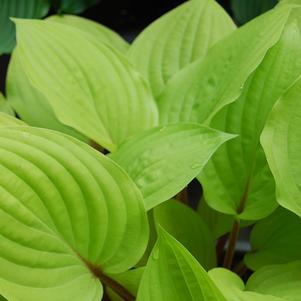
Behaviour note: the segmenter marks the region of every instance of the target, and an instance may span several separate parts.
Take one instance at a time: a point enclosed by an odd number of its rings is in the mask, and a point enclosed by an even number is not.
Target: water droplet
[[[159,258],[159,249],[155,250],[152,256],[152,257],[154,260],[158,260]]]
[[[190,166],[192,169],[197,169],[203,166],[202,165],[201,163],[195,163]]]

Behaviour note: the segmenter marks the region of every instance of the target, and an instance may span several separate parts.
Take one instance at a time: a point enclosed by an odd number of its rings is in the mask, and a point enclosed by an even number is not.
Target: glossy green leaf
[[[231,271],[223,268],[216,268],[210,271],[209,270],[209,275],[217,286],[223,293],[225,296],[227,301],[285,301],[286,299],[279,298],[266,294],[261,294],[247,290],[246,290],[244,282],[240,278],[240,277]]]
[[[49,1],[47,0],[1,0],[0,5],[0,53],[10,53],[14,47],[16,42],[15,33],[15,26],[9,17],[28,18],[41,18],[45,16],[48,12],[49,8]]]
[[[113,159],[126,170],[141,190],[144,197],[145,205],[148,210],[165,201],[171,198],[179,192],[194,178],[198,175],[216,149],[223,143],[234,136],[204,127],[197,124],[186,123],[161,127],[157,127],[142,133],[134,137],[120,146],[112,156]]]
[[[145,76],[149,81],[154,95],[158,96],[163,89],[170,78],[181,69],[195,60],[204,58],[212,45],[235,29],[235,25],[231,19],[219,5],[213,0],[191,0],[174,9],[161,17],[149,26],[138,36],[129,50],[128,56],[134,64]]]
[[[300,100],[301,86],[301,79],[298,79],[285,95],[282,96],[273,109],[269,117],[268,121],[262,134],[261,141],[270,167],[276,182],[276,188],[277,200],[279,204],[295,213],[301,217],[301,159],[300,161],[301,147],[300,133],[301,127],[301,104]]]
[[[137,294],[140,282],[145,269],[144,267],[142,267],[138,268],[132,269],[123,273],[119,274],[110,275],[110,276],[128,290],[132,295],[136,296]],[[125,301],[110,289],[107,288],[107,292],[109,296],[111,301]]]
[[[260,136],[268,116],[274,104],[285,92],[301,73],[301,39],[300,32],[295,22],[288,22],[279,40],[268,52],[260,65],[247,81],[240,97],[233,103],[221,110],[212,120],[210,126],[219,130],[237,134],[237,138],[224,144],[213,156],[199,177],[203,187],[205,198],[209,205],[218,211],[228,214],[237,215],[240,219],[249,220],[257,220],[269,215],[278,205],[276,201],[274,180],[269,168],[262,148],[260,144]]]
[[[265,56],[267,51],[278,41],[280,37],[287,19],[291,11],[290,7],[284,6],[281,8],[275,9],[259,17],[240,28],[216,44],[211,50],[204,60],[198,61],[188,66],[174,76],[169,82],[158,100],[161,124],[174,123],[181,121],[202,122],[209,122],[216,113],[222,108],[228,104],[235,101],[241,95],[243,86],[250,75],[258,66]]]
[[[13,116],[14,114],[14,113],[9,102],[7,101],[1,92],[0,93],[0,112]]]
[[[158,240],[149,259],[144,273],[141,282],[138,293],[137,301],[165,301],[169,300],[176,301],[191,301],[195,300],[202,301],[227,301],[211,280],[206,272],[193,256],[176,240],[170,235],[160,228]]]
[[[27,125],[24,122],[19,119],[15,118],[15,117],[2,112],[0,112],[0,126],[4,126],[21,125]]]
[[[104,282],[103,274],[118,273],[126,271],[136,263],[144,252],[148,238],[148,225],[141,193],[126,173],[111,160],[85,144],[71,137],[49,130],[27,127],[16,127],[12,128],[2,127],[0,131],[0,231],[0,292],[10,300],[35,301],[64,301],[68,300],[89,301],[99,301],[102,294],[102,287],[95,274]]]
[[[239,21],[238,22],[238,23],[243,24],[273,8],[278,2],[277,0],[231,0],[231,7],[233,11],[235,20]]]
[[[154,208],[154,218],[155,224],[161,226],[184,246],[199,262],[206,270],[210,269],[216,266],[215,241],[213,236],[208,227],[196,212],[187,206],[175,200],[170,200]]]
[[[301,301],[301,261],[297,261],[286,264],[267,266],[259,270],[252,275],[249,279],[246,286],[248,290],[251,290],[259,293],[272,295],[273,296],[282,298],[287,301]]]
[[[245,262],[250,269],[257,270],[266,265],[286,263],[297,260],[301,260],[301,219],[296,215],[282,208],[278,208],[274,213],[265,219],[258,222],[252,230],[250,240],[253,251],[245,256]]]
[[[82,12],[86,9],[98,3],[101,0],[59,0],[60,4],[59,9],[60,12],[67,13],[78,14]]]
[[[19,58],[32,85],[44,95],[53,109],[57,117],[61,122],[74,128],[103,147],[111,151],[129,136],[148,128],[152,127],[157,124],[157,108],[149,90],[143,79],[120,53],[93,39],[88,35],[70,26],[44,21],[35,21],[17,20],[17,34]]]
[[[51,129],[71,135],[88,143],[88,139],[72,128],[61,123],[56,117],[46,97],[33,86],[31,84],[20,61],[19,54],[17,47],[12,54],[9,65],[6,81],[6,90],[8,102],[13,109],[17,112],[18,116],[29,125],[32,126]]]
[[[108,28],[98,23],[91,20],[76,16],[70,15],[55,15],[46,19],[49,21],[62,24],[69,25],[82,31],[82,32],[90,34],[93,38],[103,42],[107,44],[124,53],[126,52],[129,46],[127,42],[116,33]]]

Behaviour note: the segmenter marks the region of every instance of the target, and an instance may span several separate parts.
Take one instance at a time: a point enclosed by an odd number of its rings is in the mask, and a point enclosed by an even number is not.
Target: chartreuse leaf
[[[81,17],[70,15],[55,15],[48,18],[47,17],[47,21],[49,21],[67,25],[69,25],[93,36],[93,38],[103,42],[107,44],[124,53],[126,52],[129,46],[127,42],[116,33],[108,28],[96,22]]]
[[[0,112],[13,116],[14,114],[14,113],[10,105],[1,92],[0,93]]]
[[[82,12],[89,7],[99,2],[101,0],[59,0],[60,4],[59,11],[62,12],[70,13],[74,14],[78,14]]]
[[[184,67],[197,59],[203,59],[212,45],[235,29],[235,25],[231,19],[221,7],[213,0],[191,0],[174,9],[161,17],[149,26],[139,35],[131,46],[128,53],[129,57],[134,64],[145,76],[149,81],[154,95],[158,96],[165,86],[168,80],[176,73]]]
[[[141,268],[135,268],[120,274],[110,275],[115,280],[128,290],[133,296],[137,295],[138,290],[141,279],[145,269],[144,267],[139,267]],[[121,298],[115,293],[111,289],[107,289],[107,292],[110,298],[110,300],[115,301],[123,301],[125,300]]]
[[[24,69],[32,85],[44,95],[53,109],[56,116],[61,122],[74,128],[103,147],[111,151],[129,136],[139,131],[152,127],[157,124],[157,107],[146,84],[140,75],[134,70],[125,57],[99,41],[73,27],[52,22],[32,20],[16,20],[17,26],[18,54]],[[52,49],[55,44],[55,51]]]
[[[50,4],[50,1],[46,0],[28,0],[24,1],[14,0],[1,0],[0,5],[0,53],[10,53],[14,47],[16,42],[15,33],[15,26],[9,17],[28,18],[41,18],[45,16],[48,12]]]
[[[300,161],[301,147],[300,133],[301,127],[301,104],[300,100],[301,86],[301,78],[299,78],[286,93],[282,96],[273,109],[270,115],[267,123],[261,137],[261,141],[270,167],[276,182],[276,193],[279,204],[295,213],[301,217],[301,159]]]
[[[245,255],[245,262],[250,269],[256,270],[267,265],[285,263],[297,260],[301,260],[301,243],[300,239],[301,227],[301,219],[296,215],[282,208],[279,208],[271,215],[256,224],[252,230],[250,240],[253,251]]]
[[[240,278],[240,277],[231,271],[223,268],[216,268],[210,271],[209,270],[209,275],[217,286],[223,293],[225,296],[227,301],[285,301],[286,299],[275,297],[268,294],[262,294],[246,290],[244,282]]]
[[[204,189],[205,199],[211,207],[223,213],[237,215],[239,219],[250,220],[257,220],[269,215],[277,206],[274,180],[269,168],[262,148],[260,144],[260,136],[268,116],[274,104],[285,92],[301,73],[301,38],[299,29],[294,21],[290,21],[286,25],[279,40],[268,52],[260,65],[247,81],[240,97],[233,103],[221,110],[212,120],[210,126],[219,130],[237,134],[237,138],[225,144],[215,153],[199,177]]]
[[[216,266],[215,241],[213,236],[208,227],[196,212],[184,204],[174,200],[170,200],[154,208],[154,218],[155,224],[161,226],[184,246],[200,263],[206,270],[210,269]]]
[[[31,84],[20,60],[19,55],[18,47],[16,47],[12,54],[9,65],[6,81],[6,92],[9,105],[15,110],[22,120],[31,126],[47,128],[59,131],[73,136],[81,140],[88,142],[88,139],[72,128],[61,123],[56,117],[51,106],[48,102],[46,97],[33,86]]]
[[[24,122],[19,119],[15,118],[15,117],[2,112],[0,112],[0,126],[4,126],[21,125],[27,125]]]
[[[132,178],[140,189],[144,197],[145,205],[148,210],[165,201],[171,198],[184,188],[192,179],[198,175],[211,156],[222,143],[234,137],[234,136],[192,123],[183,123],[154,128],[139,134],[134,137],[120,146],[111,158],[124,168]]]
[[[163,92],[158,99],[161,124],[174,123],[181,121],[208,122],[222,107],[234,101],[241,95],[243,86],[250,75],[258,66],[261,62],[269,49],[279,40],[285,24],[292,8],[285,6],[273,10],[259,17],[240,28],[216,44],[210,51],[204,60],[199,60],[180,71],[169,81]]]
[[[234,13],[234,16],[237,21],[241,24],[243,24],[247,22],[261,14],[273,8],[278,2],[277,0],[242,0],[244,1],[238,0],[231,0],[231,7]]]
[[[0,221],[0,293],[10,300],[32,301],[41,300],[58,300],[99,301],[102,295],[102,287],[96,276],[105,284],[109,274],[124,272],[134,265],[143,254],[148,240],[148,224],[141,194],[127,174],[111,160],[85,144],[69,136],[48,130],[28,127],[1,127],[0,132]]]
[[[288,301],[301,301],[301,261],[297,261],[286,264],[266,266],[262,268],[253,274],[249,279],[246,286],[248,290],[251,290],[259,293],[272,295],[273,296],[282,298]]]
[[[147,263],[146,269],[142,277],[141,283],[138,292],[137,301],[167,301],[165,300],[182,301],[198,300],[201,301],[226,301],[226,300],[210,278],[206,272],[193,256],[174,238],[162,229],[160,229],[158,240]]]

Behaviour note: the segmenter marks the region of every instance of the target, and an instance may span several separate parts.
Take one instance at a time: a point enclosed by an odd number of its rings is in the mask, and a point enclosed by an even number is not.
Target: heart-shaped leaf
[[[154,223],[161,226],[184,246],[199,262],[206,270],[208,270],[216,266],[215,241],[213,236],[208,227],[196,212],[184,204],[174,200],[170,200],[154,208]]]
[[[137,301],[164,301],[168,300],[179,301],[191,301],[195,300],[202,301],[226,301],[226,300],[210,278],[206,272],[193,256],[176,240],[170,235],[162,229],[159,232],[158,240],[153,250],[148,262],[142,278],[138,293]]]
[[[292,8],[284,6],[273,10],[255,19],[226,37],[217,43],[212,48],[204,60],[199,60],[180,71],[169,81],[158,100],[160,115],[161,124],[180,122],[209,122],[216,113],[222,108],[228,104],[235,101],[240,95],[243,87],[247,79],[250,75],[259,65],[268,51],[279,39]]]
[[[237,134],[237,138],[224,144],[212,157],[199,177],[204,189],[205,199],[211,207],[223,213],[235,215],[244,220],[257,220],[269,215],[278,205],[276,201],[274,180],[269,168],[262,148],[260,144],[260,136],[268,116],[274,104],[285,92],[301,73],[301,38],[299,29],[295,21],[289,21],[286,25],[279,40],[268,52],[260,65],[247,81],[240,97],[233,103],[221,110],[213,119],[210,126],[219,130]]]
[[[56,15],[49,17],[45,20],[49,21],[62,24],[69,25],[93,36],[93,39],[96,39],[105,43],[124,53],[126,52],[129,46],[127,42],[116,33],[110,29],[98,23],[91,20],[76,16],[70,15]]]
[[[248,290],[251,290],[259,293],[266,294],[281,298],[288,301],[301,301],[301,261],[297,261],[286,264],[267,266],[261,269],[256,272],[249,278],[246,286]]]
[[[261,141],[270,167],[276,182],[276,193],[279,204],[295,213],[301,217],[301,140],[300,136],[301,124],[301,104],[300,100],[301,86],[301,81],[300,77],[281,99],[277,102],[270,115],[267,123],[261,137]]]
[[[48,0],[26,0],[22,1],[16,0],[1,0],[0,5],[0,53],[10,53],[14,47],[16,42],[15,33],[15,26],[9,17],[28,18],[41,18],[47,14],[49,9],[50,4]]]
[[[28,127],[0,127],[0,235],[0,292],[10,300],[34,301],[47,300],[64,301],[68,300],[89,301],[99,301],[102,294],[101,282],[108,285],[108,274],[124,272],[135,264],[143,254],[148,240],[148,224],[141,194],[127,174],[111,160],[78,140],[62,134],[48,130]]]
[[[32,85],[47,98],[57,117],[61,122],[74,128],[103,147],[111,151],[129,136],[148,128],[152,127],[157,124],[157,108],[149,90],[143,79],[120,53],[108,47],[103,43],[94,39],[89,35],[71,26],[59,24],[53,22],[32,20],[17,20],[17,34],[19,58]],[[52,50],[55,44],[55,51]]]
[[[144,197],[145,205],[148,210],[165,201],[171,198],[183,189],[192,179],[198,175],[214,152],[220,145],[234,136],[192,123],[183,123],[154,128],[145,132],[139,134],[134,137],[120,146],[111,158],[124,168],[132,178],[140,189]]]
[[[145,76],[149,81],[154,95],[158,96],[163,89],[170,78],[181,69],[195,60],[204,58],[212,45],[235,29],[235,25],[231,19],[221,7],[217,4],[215,0],[191,0],[172,10],[157,20],[148,27],[138,36],[129,50],[128,56],[134,64]]]
[[[274,213],[256,224],[252,230],[250,240],[253,252],[246,254],[244,259],[247,266],[253,270],[256,270],[267,265],[276,264],[287,263],[291,261],[301,260],[301,219],[296,215],[282,208],[278,208]]]

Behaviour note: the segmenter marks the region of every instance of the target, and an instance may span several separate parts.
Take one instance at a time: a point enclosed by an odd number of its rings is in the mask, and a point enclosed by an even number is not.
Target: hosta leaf
[[[208,227],[196,212],[184,204],[174,200],[170,200],[154,208],[154,218],[155,224],[161,226],[184,246],[200,263],[206,270],[210,269],[216,266],[215,241],[213,236]]]
[[[274,264],[286,263],[297,260],[301,260],[301,219],[294,214],[282,208],[279,208],[270,216],[256,224],[251,233],[250,241],[253,251],[245,256],[245,261],[248,267],[254,270],[256,270],[267,265]]]
[[[300,161],[301,147],[300,133],[301,127],[301,104],[300,100],[301,86],[301,79],[298,79],[294,85],[288,90],[286,94],[282,96],[273,109],[269,117],[268,121],[262,134],[261,141],[270,167],[276,182],[276,187],[277,201],[284,207],[292,211],[301,217],[301,159]]]
[[[282,298],[288,301],[301,301],[301,261],[297,261],[286,264],[268,266],[264,267],[253,274],[249,279],[246,286],[248,290],[256,291],[256,292],[264,294],[268,294],[273,296]]]
[[[232,20],[214,0],[191,0],[172,10],[157,20],[145,29],[135,40],[128,53],[129,57],[136,67],[148,78],[154,95],[158,96],[170,78],[176,73],[184,67],[195,60],[204,58],[211,47],[217,41],[233,31],[235,27]]]
[[[16,20],[19,58],[32,85],[46,97],[57,117],[61,122],[72,127],[110,151],[114,150],[119,143],[129,136],[141,130],[154,126],[157,122],[157,107],[143,79],[120,53],[93,39],[88,35],[70,26],[44,21],[34,21]],[[52,51],[54,44],[56,51]]]
[[[295,22],[287,24],[280,39],[268,52],[260,65],[247,81],[241,95],[238,100],[221,110],[213,119],[210,126],[219,130],[237,134],[237,138],[228,142],[215,153],[199,177],[204,189],[205,198],[210,206],[219,211],[229,214],[237,214],[239,218],[249,220],[260,219],[270,214],[277,206],[274,180],[267,163],[264,153],[260,144],[260,135],[263,129],[268,115],[274,104],[296,79],[301,73],[301,35]]]
[[[274,10],[265,14],[252,21],[229,35],[214,46],[204,60],[198,61],[188,66],[174,76],[169,82],[163,92],[158,99],[161,123],[175,123],[180,121],[207,122],[224,106],[234,101],[238,98],[242,91],[243,86],[250,74],[256,69],[263,59],[267,52],[279,39],[286,21],[290,12],[291,8],[285,6]]]
[[[237,21],[241,24],[243,24],[247,22],[261,14],[273,8],[278,2],[277,0],[242,0],[244,1],[238,0],[231,0],[231,6],[234,13],[234,16]]]
[[[0,126],[4,126],[21,125],[27,125],[24,122],[19,119],[15,118],[15,117],[2,112],[0,112]]]
[[[210,271],[209,270],[209,275],[215,283],[220,290],[222,291],[225,296],[227,301],[285,301],[286,299],[279,298],[266,294],[261,294],[247,290],[245,287],[244,283],[240,278],[240,277],[231,271],[223,268],[216,268]]]
[[[49,21],[67,25],[69,25],[93,36],[93,38],[103,42],[107,44],[124,53],[126,52],[129,46],[127,42],[116,33],[108,28],[96,22],[81,17],[70,15],[55,15],[48,18],[47,17],[47,21]]]
[[[137,295],[137,293],[141,279],[145,269],[144,267],[139,267],[141,268],[135,268],[120,274],[111,275],[113,279],[117,281],[124,287],[133,295]],[[125,301],[110,289],[108,289],[107,292],[110,298],[110,300],[115,301]]]
[[[32,126],[53,129],[73,136],[81,140],[88,142],[88,139],[72,128],[61,123],[56,117],[46,97],[35,88],[31,84],[24,70],[19,57],[18,47],[17,46],[12,54],[9,65],[6,81],[6,91],[9,104],[17,113],[23,121]]]
[[[233,138],[233,136],[220,132],[196,124],[182,123],[161,127],[157,127],[142,133],[134,137],[120,146],[116,152],[112,155],[113,159],[126,170],[143,193],[146,208],[150,209],[174,196],[186,186],[192,179],[198,175],[211,156],[218,147],[227,140]]]
[[[142,278],[138,293],[137,301],[167,301],[165,300],[182,301],[198,300],[201,301],[224,301],[226,300],[214,284],[200,264],[197,261],[181,244],[165,231],[161,229],[159,232],[159,237],[147,264],[145,271]]]
[[[13,116],[14,114],[14,113],[9,103],[5,99],[5,98],[1,92],[0,93],[0,112]]]
[[[67,300],[90,301],[99,301],[102,293],[101,283],[92,275],[97,275],[105,285],[108,273],[121,273],[133,266],[143,254],[148,240],[148,226],[141,194],[127,174],[111,160],[85,144],[68,136],[48,130],[28,127],[16,127],[12,128],[2,127],[0,131],[0,235],[0,292],[9,299],[26,301],[49,300],[63,301]]]
[[[10,53],[14,47],[16,42],[15,39],[15,26],[9,18],[11,17],[26,18],[41,18],[47,14],[49,9],[49,0],[26,0],[22,1],[16,0],[1,0],[0,5],[0,53]]]
[[[82,12],[89,7],[98,3],[101,0],[58,0],[60,1],[60,5],[59,10],[61,12],[76,14],[78,14]]]

